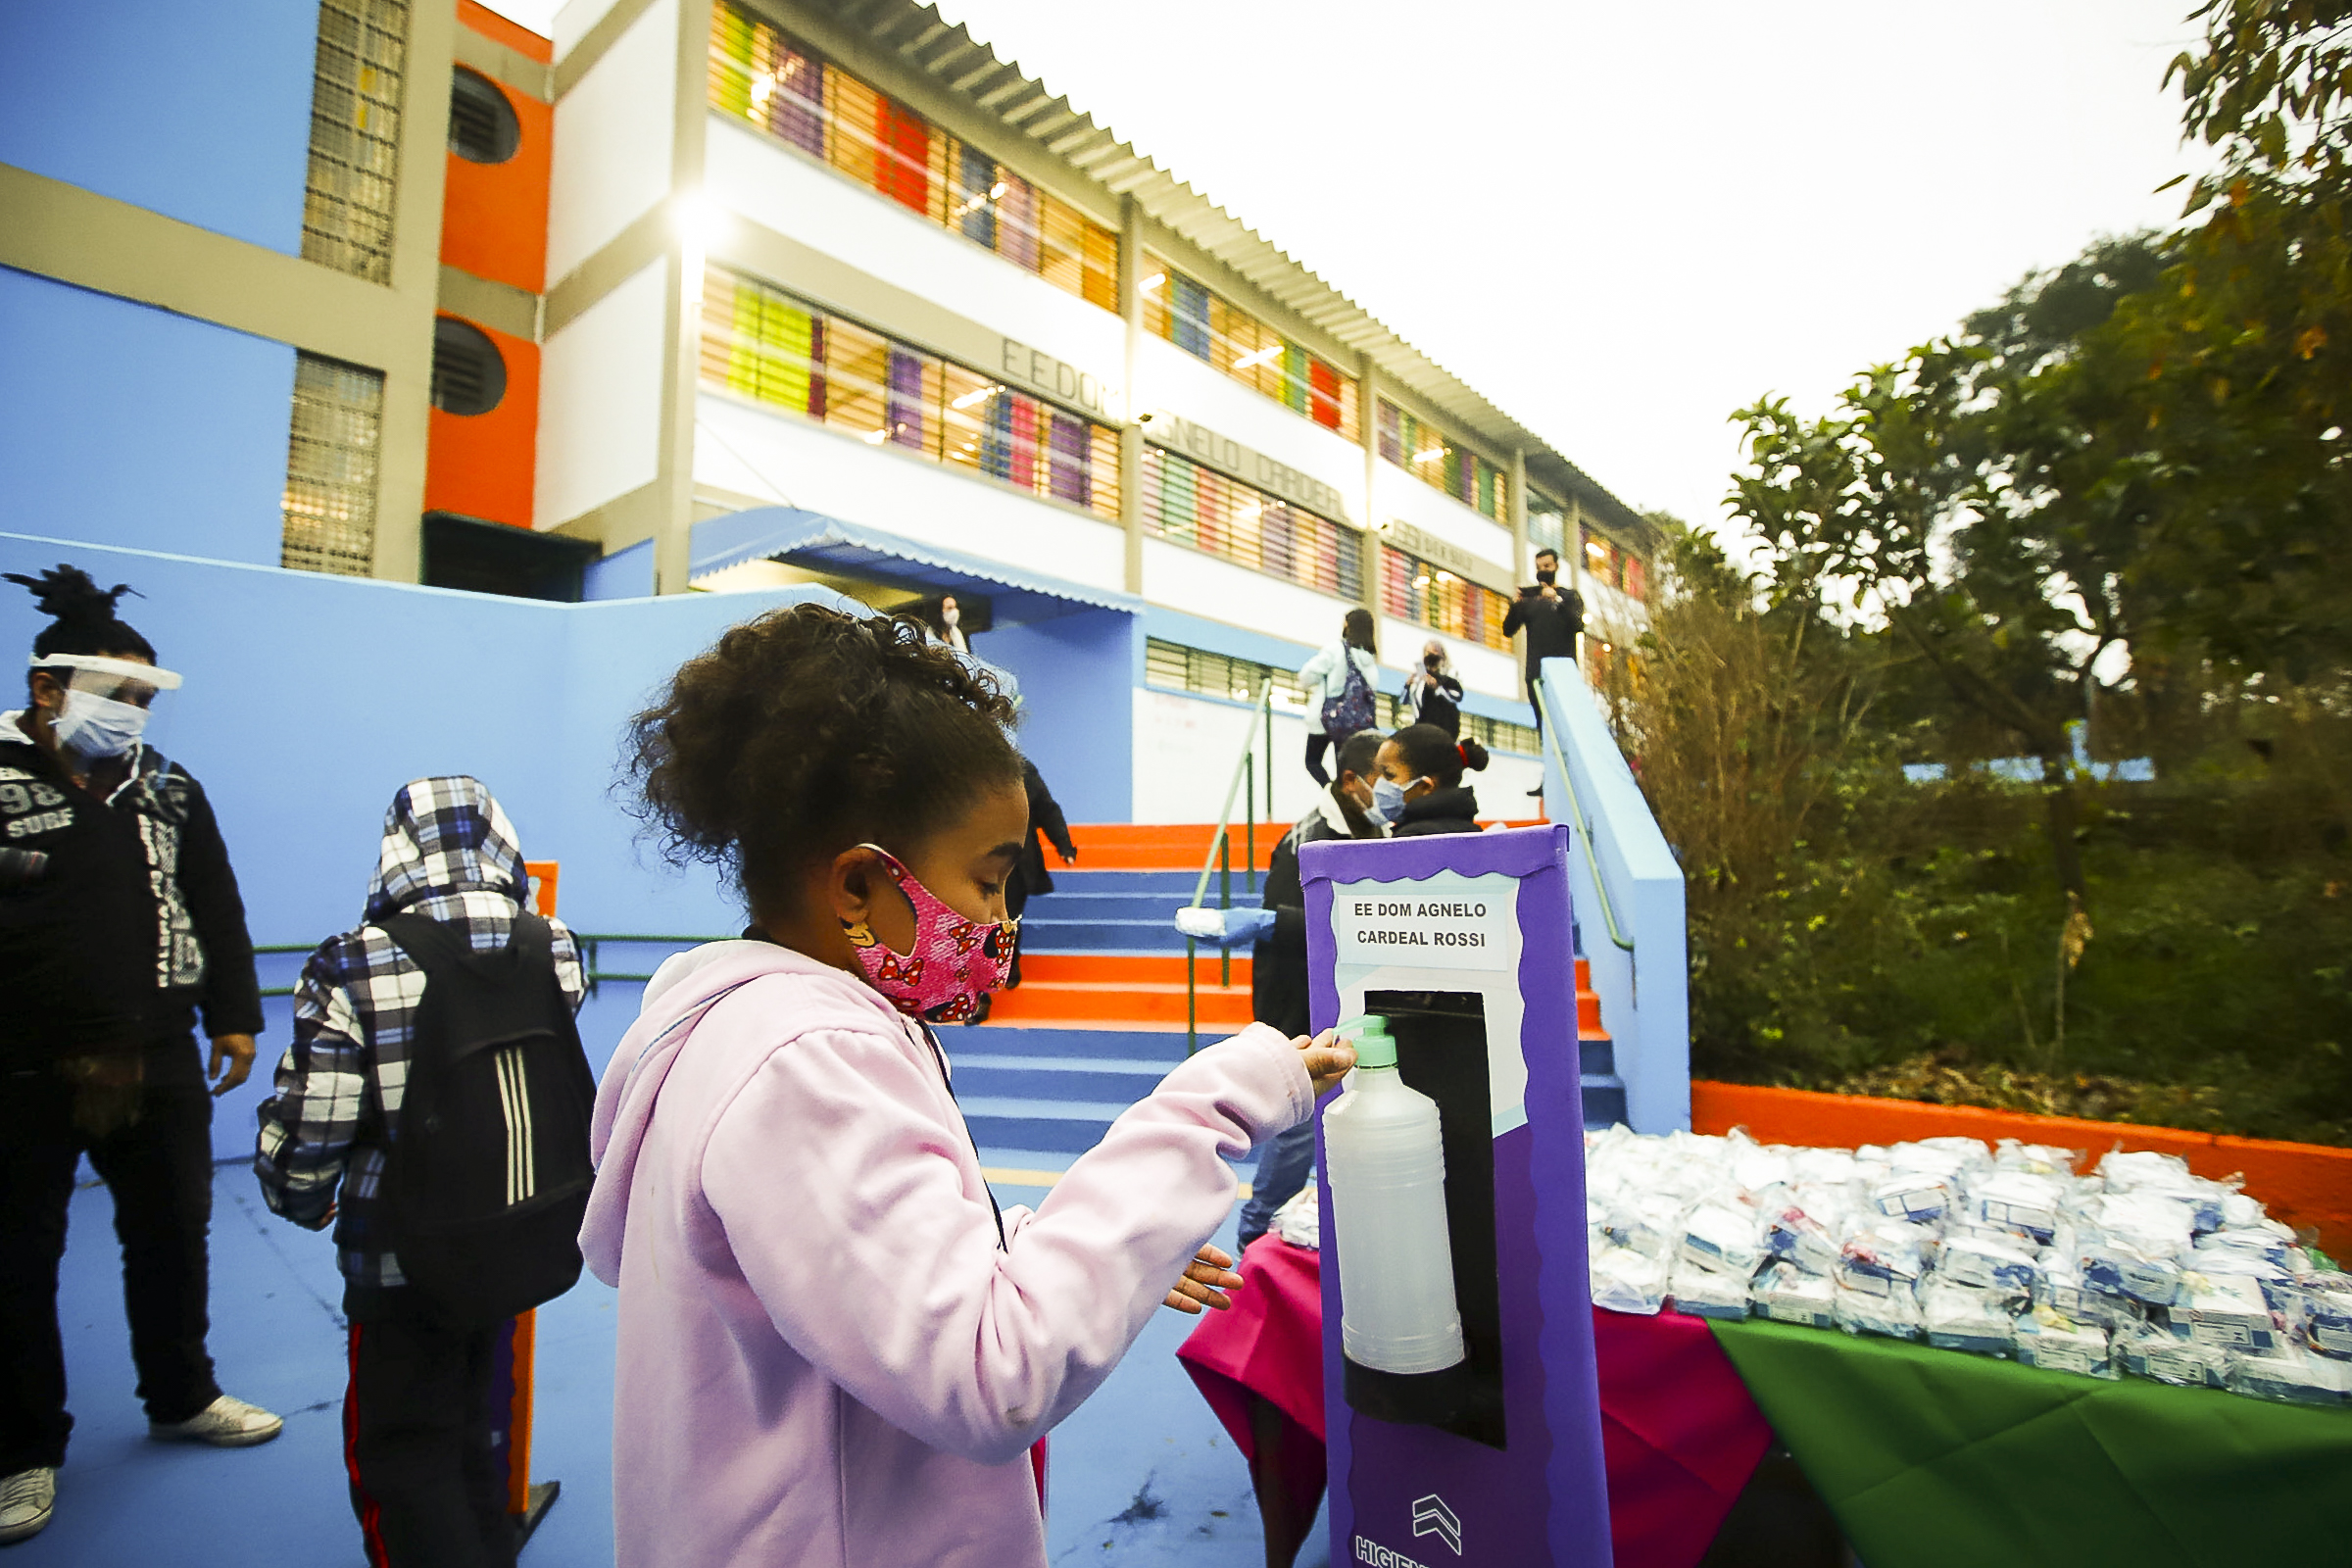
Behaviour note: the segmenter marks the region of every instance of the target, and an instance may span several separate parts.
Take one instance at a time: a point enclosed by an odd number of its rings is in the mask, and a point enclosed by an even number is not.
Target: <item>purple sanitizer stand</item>
[[[1323,1337],[1332,1563],[1396,1568],[1607,1568],[1612,1561],[1588,1272],[1577,1010],[1564,826],[1391,840],[1319,842],[1301,848],[1312,1020],[1317,1031],[1366,1011],[1389,1017],[1403,1081],[1440,1104],[1447,1222],[1465,1359],[1443,1372],[1403,1375],[1358,1366],[1343,1352],[1343,1295],[1328,1175],[1321,1190]]]

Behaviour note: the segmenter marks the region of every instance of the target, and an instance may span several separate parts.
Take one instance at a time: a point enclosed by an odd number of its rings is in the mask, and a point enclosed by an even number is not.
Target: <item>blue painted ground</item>
[[[269,1563],[359,1566],[363,1561],[344,1488],[339,1418],[345,1377],[338,1282],[327,1239],[287,1226],[262,1208],[247,1171],[230,1165],[216,1171],[212,1347],[224,1388],[286,1415],[285,1435],[257,1449],[234,1451],[150,1444],[132,1388],[108,1194],[96,1186],[75,1193],[60,1300],[76,1426],[54,1523],[44,1534],[7,1552],[8,1567],[143,1568],[158,1561],[193,1568]],[[1102,1391],[1054,1435],[1048,1540],[1054,1565],[1103,1564],[1124,1568],[1250,1568],[1262,1561],[1258,1524],[1244,1463],[1173,1357],[1194,1320],[1163,1311]],[[540,1312],[535,1474],[563,1480],[564,1494],[522,1560],[545,1568],[611,1562],[609,1441],[612,1421],[613,1295],[591,1279]],[[991,1164],[1053,1170],[1070,1156],[991,1152]],[[1326,1568],[1325,1546],[1316,1538],[1299,1556],[1300,1568]],[[1036,1202],[1041,1190],[1005,1186],[1003,1201]]]

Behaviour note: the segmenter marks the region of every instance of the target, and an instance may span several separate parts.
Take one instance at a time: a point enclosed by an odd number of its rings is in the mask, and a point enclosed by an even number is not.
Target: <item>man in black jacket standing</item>
[[[74,1169],[84,1152],[111,1191],[123,1256],[125,1306],[151,1437],[237,1446],[277,1436],[280,1418],[220,1392],[207,1348],[212,1102],[193,1029],[201,1013],[219,1095],[246,1079],[263,1016],[244,911],[218,824],[197,781],[142,743],[149,706],[180,678],[159,668],[148,641],[115,616],[116,599],[75,568],[62,567],[26,584],[55,621],[35,640],[26,710],[0,715],[0,847],[24,853],[0,881],[0,1544],[26,1538],[47,1525],[70,1429],[56,1293]]]
[[[1539,731],[1544,723],[1543,710],[1536,691],[1544,660],[1555,658],[1576,661],[1585,612],[1582,597],[1572,588],[1563,590],[1557,586],[1560,562],[1557,553],[1546,548],[1536,553],[1537,584],[1520,588],[1519,596],[1506,612],[1503,627],[1505,636],[1526,630],[1524,673]]]

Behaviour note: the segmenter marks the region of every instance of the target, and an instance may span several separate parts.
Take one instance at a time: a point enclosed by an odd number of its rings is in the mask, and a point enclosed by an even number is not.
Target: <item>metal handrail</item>
[[[1255,818],[1254,757],[1262,716],[1268,751],[1269,825],[1271,829],[1271,707],[1275,684],[1270,675],[1245,728],[1244,742],[1190,906],[1201,907],[1211,874],[1224,866],[1219,907],[1231,908],[1229,838],[1230,822],[1237,793],[1243,793],[1247,822],[1246,878],[1248,889],[1255,891],[1254,822]],[[1197,1021],[1198,960],[1197,938],[1186,936],[1186,974],[1188,1006],[1187,1056],[1197,1049]],[[1231,985],[1231,947],[1221,947],[1221,985]]]
[[[1613,906],[1593,849],[1590,822],[1577,794],[1572,774],[1558,745],[1555,720],[1552,724],[1541,725],[1544,743],[1559,770],[1568,795],[1572,821],[1584,849],[1610,940],[1617,948],[1628,953],[1635,952],[1635,943],[1621,934],[1613,909]],[[1536,680],[1538,703],[1542,702],[1549,688],[1540,675]]]

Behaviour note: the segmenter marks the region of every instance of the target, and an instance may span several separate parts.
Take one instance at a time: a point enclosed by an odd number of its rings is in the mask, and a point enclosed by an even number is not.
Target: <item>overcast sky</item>
[[[1629,504],[1716,520],[1738,454],[1730,414],[1767,392],[1818,413],[1852,373],[1950,327],[2029,270],[2064,263],[2097,235],[2172,223],[2180,194],[2153,188],[2202,161],[2180,143],[2178,95],[2162,86],[2166,65],[2196,33],[2182,20],[2194,0],[1691,0],[1673,8],[1490,0],[1331,3],[1327,0],[939,0],[942,11],[1253,227],[1550,442]],[[553,0],[492,0],[496,9],[546,31]]]

